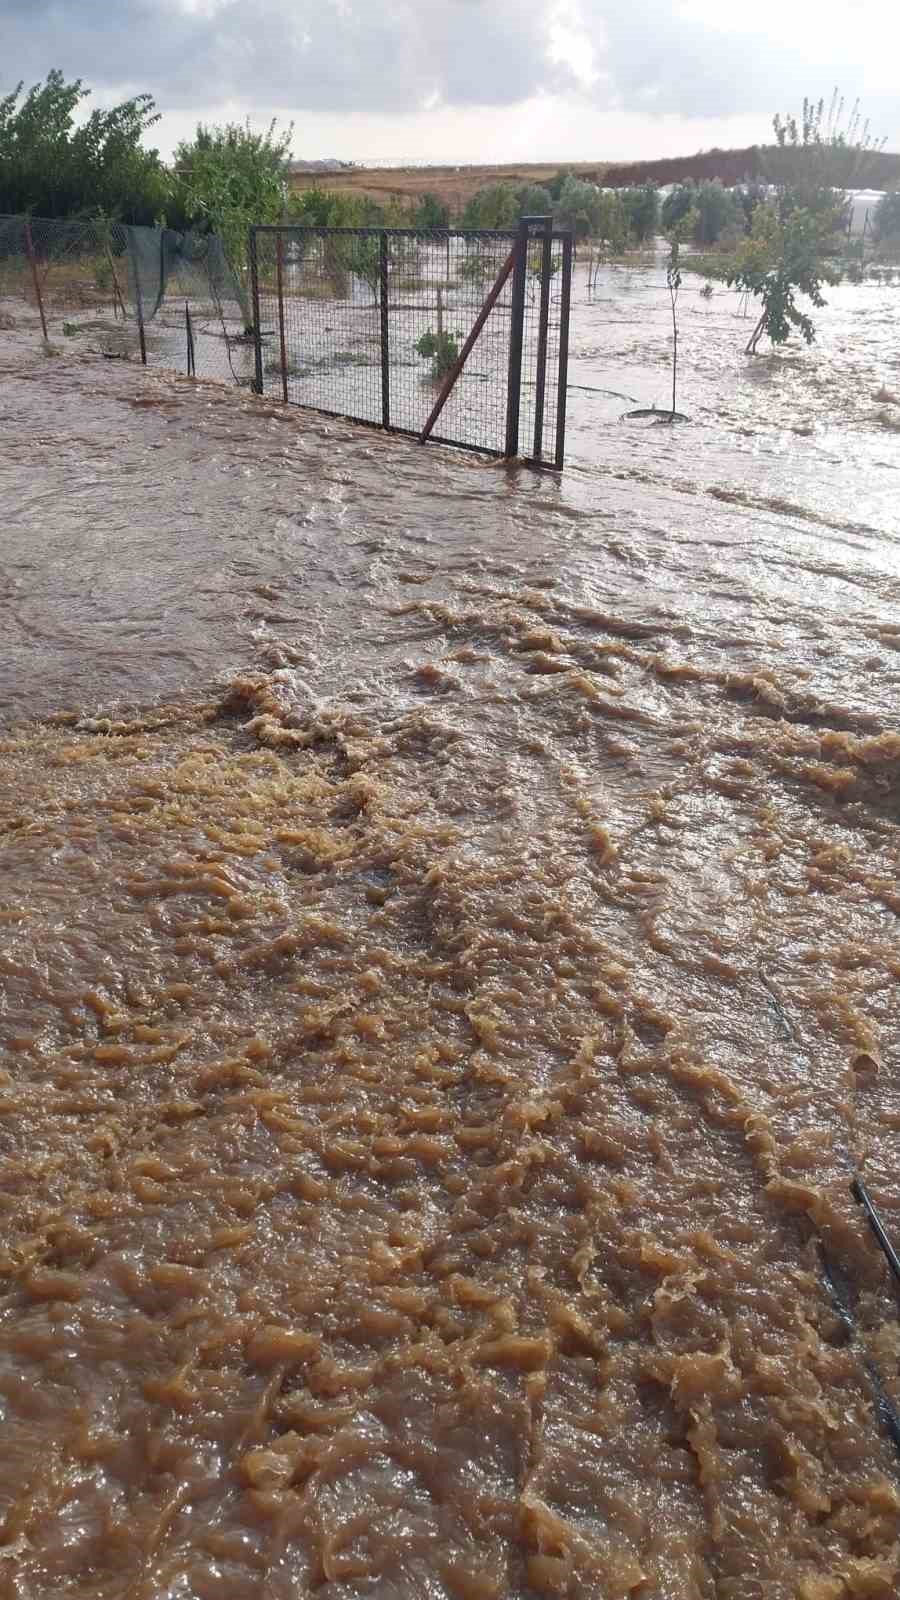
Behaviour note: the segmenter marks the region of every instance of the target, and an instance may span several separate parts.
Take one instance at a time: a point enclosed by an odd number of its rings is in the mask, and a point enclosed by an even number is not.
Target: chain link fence
[[[281,400],[440,442],[500,455],[518,453],[539,464],[561,467],[564,448],[566,361],[572,251],[571,236],[553,232],[551,218],[524,219],[516,231],[457,232],[367,228],[351,229],[275,226],[252,228],[250,248],[254,323],[260,329],[255,388]]]
[[[86,348],[112,358],[143,360],[149,365],[196,372],[198,376],[251,385],[254,368],[247,295],[217,236],[131,226],[100,219],[51,220],[24,216],[0,216],[0,330],[34,335],[54,348]]]

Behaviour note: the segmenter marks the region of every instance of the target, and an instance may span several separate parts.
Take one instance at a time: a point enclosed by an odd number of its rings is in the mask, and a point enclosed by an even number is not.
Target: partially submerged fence
[[[250,312],[241,283],[229,264],[218,236],[123,225],[103,219],[52,220],[23,216],[0,216],[0,318],[7,329],[32,329],[60,348],[70,339],[109,356],[122,355],[145,360],[149,364],[183,369],[191,363],[199,375],[250,382],[252,377],[252,340],[246,333]]]
[[[217,237],[87,219],[64,221],[0,215],[0,328],[43,337],[48,349],[61,349],[70,338],[89,350],[248,385],[292,403],[427,439],[561,469],[564,461],[569,314],[573,251],[571,235],[553,232],[551,218],[524,218],[515,232],[257,227],[249,232],[250,294],[246,294]]]
[[[515,232],[428,232],[404,229],[321,229],[286,226],[253,227],[250,239],[251,293],[256,334],[255,387],[260,394],[415,436],[562,469],[564,459],[568,334],[572,263],[572,235],[553,232],[551,218],[524,218]]]

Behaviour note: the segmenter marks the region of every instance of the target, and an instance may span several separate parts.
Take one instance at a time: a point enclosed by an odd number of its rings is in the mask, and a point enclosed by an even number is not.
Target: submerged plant
[[[670,299],[673,333],[672,379],[672,394],[671,415],[674,420],[676,413],[678,346],[678,322],[677,311],[679,294],[682,284],[682,275],[680,263],[680,245],[691,236],[696,225],[696,213],[691,209],[677,220],[668,233],[670,247],[666,268],[666,284]]]
[[[431,375],[436,380],[443,378],[452,369],[459,357],[459,335],[440,330],[436,335],[430,327],[421,337],[415,347],[419,355],[431,359]]]

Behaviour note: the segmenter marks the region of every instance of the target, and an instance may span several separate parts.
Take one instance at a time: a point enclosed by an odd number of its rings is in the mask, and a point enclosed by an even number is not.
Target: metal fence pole
[[[32,238],[30,223],[26,221],[24,228],[24,232],[26,251],[31,268],[33,282],[45,343],[48,339],[48,331]]]
[[[283,237],[280,231],[276,235],[276,269],[278,304],[280,352],[283,399],[284,404],[288,404],[288,376],[284,308],[283,267]]]
[[[140,349],[142,364],[147,366],[147,357],[143,310],[143,299],[140,276],[138,257],[132,230],[129,228],[128,237],[135,291],[135,297]]]
[[[195,346],[192,322],[188,302],[185,300],[185,319],[187,354],[187,376],[196,376]]]
[[[263,378],[262,345],[260,323],[260,306],[257,253],[257,235],[255,226],[249,229],[248,254],[250,268],[254,347],[254,376],[252,388],[257,395],[263,395]]]
[[[565,456],[566,418],[570,315],[573,253],[573,240],[570,234],[564,240],[563,247],[559,343],[557,413],[556,444],[554,465],[559,472],[563,469]]]
[[[525,305],[529,219],[521,218],[519,225],[515,247],[516,256],[513,275],[507,392],[505,454],[508,459],[518,454]]]
[[[380,326],[381,350],[382,414],[382,426],[386,429],[390,429],[390,362],[389,339],[389,315],[388,240],[386,231],[382,231],[380,238]]]
[[[543,437],[551,280],[552,276],[552,242],[553,220],[549,215],[545,220],[541,257],[541,275],[538,344],[537,348],[534,435],[534,459],[540,462],[543,452]]]

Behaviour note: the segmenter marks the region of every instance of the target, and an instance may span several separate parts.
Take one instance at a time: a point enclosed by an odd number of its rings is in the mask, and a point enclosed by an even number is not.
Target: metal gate
[[[564,462],[572,235],[553,231],[552,218],[523,218],[515,232],[427,232],[405,229],[322,229],[284,225],[254,227],[249,234],[257,393],[410,435],[561,470]]]

